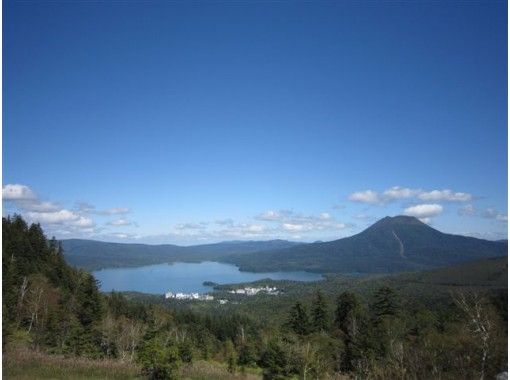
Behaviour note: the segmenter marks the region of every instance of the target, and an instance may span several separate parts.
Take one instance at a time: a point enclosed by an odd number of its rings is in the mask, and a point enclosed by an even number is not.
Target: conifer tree
[[[387,317],[394,317],[398,315],[400,311],[400,306],[399,301],[397,295],[394,290],[387,286],[383,286],[376,291],[373,304],[372,303],[371,307],[372,316],[377,324],[382,318]]]
[[[360,358],[362,350],[367,347],[362,347],[362,339],[360,331],[363,327],[366,330],[363,308],[356,294],[349,292],[344,292],[337,298],[337,306],[335,312],[335,327],[339,329],[342,333],[342,337],[345,347],[342,363],[342,369],[348,371],[354,370],[357,360]]]
[[[319,332],[325,332],[329,330],[329,323],[328,306],[325,298],[321,291],[316,291],[316,297],[313,304],[312,309],[312,322],[314,331]]]
[[[288,320],[287,324],[293,332],[301,336],[309,334],[311,329],[309,316],[304,306],[298,301],[292,308],[290,312],[289,320]]]

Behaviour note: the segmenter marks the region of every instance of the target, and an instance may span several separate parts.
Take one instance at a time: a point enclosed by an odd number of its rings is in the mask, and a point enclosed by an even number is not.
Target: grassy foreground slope
[[[66,357],[62,355],[50,355],[41,351],[37,351],[24,348],[10,349],[3,357],[2,367],[4,379],[21,380],[46,379],[104,380],[120,380],[141,379],[139,368],[129,363],[122,363],[116,360],[94,360],[81,357]]]
[[[405,378],[437,378],[450,379],[493,378],[507,368],[506,258],[491,260],[423,273],[411,273],[389,276],[367,276],[327,275],[325,281],[309,284],[286,282],[276,283],[283,293],[279,295],[264,295],[244,298],[227,292],[228,286],[218,287],[218,297],[232,297],[226,305],[216,302],[196,302],[181,305],[156,297],[155,302],[137,302],[118,293],[101,294],[92,274],[68,266],[63,257],[62,249],[55,240],[47,240],[38,224],[27,225],[20,216],[3,218],[3,308],[2,323],[4,371],[5,378],[72,378],[135,378],[139,374],[152,379],[221,379],[260,378],[261,374],[268,379],[322,378],[327,379],[350,378],[396,379]],[[463,291],[452,297],[449,293],[458,289]]]
[[[62,355],[50,355],[40,351],[36,351],[24,348],[18,348],[10,351],[2,358],[3,379],[16,380],[60,379],[87,380],[125,380],[146,379],[139,367],[129,362],[121,362],[117,360],[105,359],[97,360],[80,357],[66,357]],[[178,378],[185,380],[254,380],[261,379],[260,373],[249,372],[241,374],[231,374],[225,365],[215,362],[200,360],[188,365],[183,366],[179,369]]]

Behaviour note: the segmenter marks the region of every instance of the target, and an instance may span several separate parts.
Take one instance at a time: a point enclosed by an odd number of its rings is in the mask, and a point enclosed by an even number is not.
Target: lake
[[[275,280],[316,281],[323,279],[322,275],[303,271],[285,272],[267,272],[263,273],[241,272],[236,265],[214,262],[188,263],[177,262],[179,263],[161,264],[129,268],[117,268],[103,269],[92,273],[99,280],[101,285],[100,289],[104,292],[114,291],[134,291],[153,294],[162,294],[168,291],[188,293],[192,292],[205,293],[213,289],[203,285],[203,281],[210,281],[220,284],[245,283],[267,278]]]

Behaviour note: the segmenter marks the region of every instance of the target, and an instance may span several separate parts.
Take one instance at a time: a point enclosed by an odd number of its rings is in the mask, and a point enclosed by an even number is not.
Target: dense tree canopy
[[[111,358],[123,362],[137,363],[146,376],[156,379],[174,378],[179,367],[200,360],[220,362],[232,373],[242,372],[248,367],[258,367],[266,379],[306,378],[327,378],[341,373],[360,378],[477,378],[494,376],[505,368],[507,358],[506,293],[486,294],[473,292],[456,294],[449,304],[434,308],[426,307],[417,299],[407,300],[394,289],[384,286],[374,290],[370,298],[362,299],[355,291],[336,294],[336,301],[319,290],[309,298],[296,300],[288,307],[286,323],[268,325],[256,320],[250,314],[216,311],[194,311],[130,300],[120,293],[100,294],[96,280],[91,274],[66,265],[61,245],[54,239],[47,239],[38,224],[29,225],[19,216],[3,218],[3,333],[4,351],[14,344],[22,344],[48,352],[99,358]]]

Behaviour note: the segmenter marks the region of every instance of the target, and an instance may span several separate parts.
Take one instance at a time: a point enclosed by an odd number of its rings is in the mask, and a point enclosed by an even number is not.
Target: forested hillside
[[[421,270],[453,265],[473,260],[507,255],[507,242],[497,242],[457,235],[443,233],[410,216],[396,216],[383,218],[362,232],[353,236],[329,242],[308,244],[289,248],[261,252],[251,255],[233,255],[223,260],[238,265],[242,270],[251,271],[286,270],[304,270],[325,273],[391,273],[415,270]]]
[[[78,239],[68,239],[62,241],[65,258],[71,265],[90,270],[95,270],[104,268],[140,266],[178,261],[191,262],[218,260],[225,256],[235,254],[242,255],[262,251],[287,248],[299,245],[299,243],[282,240],[256,241],[236,241],[190,246],[180,246],[168,244],[156,245],[115,243]]]
[[[3,218],[3,352],[4,374],[5,378],[133,378],[138,375],[154,379],[186,378],[191,379],[265,378],[269,379],[350,377],[384,379],[407,378],[439,378],[452,379],[491,378],[506,369],[507,349],[506,291],[503,297],[476,287],[452,292],[450,300],[436,305],[425,305],[420,298],[393,288],[390,283],[375,282],[360,295],[355,286],[348,290],[322,289],[319,284],[309,298],[295,293],[286,305],[273,304],[273,310],[285,318],[266,321],[259,320],[249,309],[204,308],[200,311],[174,307],[171,303],[154,304],[130,300],[118,293],[99,294],[95,279],[89,274],[66,265],[61,248],[54,239],[47,240],[39,225],[28,225],[18,216]],[[438,272],[431,276],[441,282],[442,274]],[[272,297],[260,298],[270,305]]]

